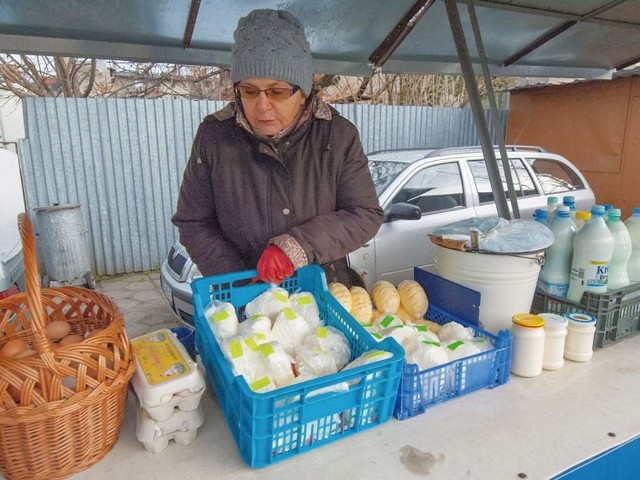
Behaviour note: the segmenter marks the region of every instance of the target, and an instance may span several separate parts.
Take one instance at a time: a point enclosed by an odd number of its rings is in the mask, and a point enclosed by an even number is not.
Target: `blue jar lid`
[[[569,321],[577,324],[584,325],[591,325],[596,323],[596,318],[592,315],[586,313],[578,312],[571,312],[565,314],[565,318]]]

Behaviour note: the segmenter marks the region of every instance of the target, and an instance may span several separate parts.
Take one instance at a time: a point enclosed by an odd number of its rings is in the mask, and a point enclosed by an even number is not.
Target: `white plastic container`
[[[545,329],[545,341],[542,368],[545,370],[559,370],[564,364],[564,351],[567,332],[568,320],[561,315],[550,313],[542,313],[538,315],[543,318],[545,322],[544,331]]]
[[[621,213],[620,209],[614,208],[610,208],[607,213],[608,217],[606,223],[614,238],[614,249],[609,268],[608,287],[609,292],[629,285],[630,281],[627,269],[628,263],[632,250],[632,241],[629,233],[625,225],[620,219]]]
[[[613,237],[603,218],[604,212],[604,207],[600,205],[594,205],[591,210],[591,217],[587,224],[574,236],[573,255],[567,299],[579,303],[584,292],[589,291],[596,293],[607,293],[609,263],[613,255],[614,243]]]
[[[628,274],[631,282],[640,282],[640,207],[633,208],[633,214],[624,222],[629,232],[632,244],[632,250],[630,258],[627,265]]]
[[[549,226],[554,235],[554,243],[546,250],[545,257],[545,262],[541,270],[538,283],[538,287],[543,291],[553,295],[565,298],[568,290],[569,284],[573,251],[573,242],[576,231],[576,227],[573,221],[570,217],[569,208],[565,206],[560,206],[557,211]]]
[[[481,296],[479,319],[484,329],[496,335],[501,329],[508,330],[512,323],[512,316],[516,313],[530,311],[540,270],[542,252],[537,252],[514,255],[485,254],[474,252],[465,252],[434,245],[434,261],[437,274],[445,278],[480,292]]]
[[[170,330],[163,329],[135,338],[131,342],[136,360],[136,367],[131,383],[142,407],[145,408],[151,418],[157,421],[167,420],[174,412],[174,407],[187,412],[197,408],[205,388],[204,378],[197,368],[197,364],[191,359],[184,346]]]
[[[596,328],[596,319],[594,316],[584,313],[571,312],[564,315],[568,319],[567,334],[565,342],[564,357],[567,359],[578,362],[585,362],[591,360],[593,353],[593,345]]]
[[[201,406],[191,411],[185,411],[178,409],[168,418],[161,421],[157,421],[151,418],[148,413],[143,407],[139,406],[137,410],[136,434],[137,438],[144,446],[146,450],[152,453],[158,453],[166,448],[170,440],[174,440],[178,445],[188,445],[196,438],[198,429],[204,422]]]
[[[537,315],[523,313],[513,315],[511,331],[513,337],[512,350],[512,354],[511,373],[524,377],[533,377],[538,375],[542,372],[545,341],[544,319]]]

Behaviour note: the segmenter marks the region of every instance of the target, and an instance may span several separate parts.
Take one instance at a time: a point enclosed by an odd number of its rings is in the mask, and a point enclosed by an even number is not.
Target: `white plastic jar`
[[[593,345],[596,328],[596,319],[594,316],[584,313],[573,312],[565,314],[565,317],[568,321],[567,334],[565,342],[564,357],[567,359],[578,362],[585,362],[591,360],[593,353]]]
[[[513,338],[511,372],[516,375],[524,377],[533,377],[539,375],[542,371],[545,340],[545,332],[544,330],[545,320],[537,315],[524,313],[513,314],[511,331]]]
[[[544,331],[545,329],[545,341],[542,368],[545,370],[558,370],[564,365],[564,355],[565,341],[567,334],[568,321],[564,316],[552,313],[542,313],[538,315],[543,318],[545,322]]]

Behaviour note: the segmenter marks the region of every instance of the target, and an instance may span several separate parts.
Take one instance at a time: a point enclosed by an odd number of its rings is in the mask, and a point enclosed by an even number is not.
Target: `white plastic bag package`
[[[211,329],[214,336],[219,344],[224,341],[238,334],[238,321],[235,309],[231,303],[224,302],[214,299],[206,306],[204,314],[206,319]]]
[[[309,326],[305,319],[289,307],[285,307],[277,316],[273,324],[271,333],[273,340],[278,342],[288,354],[295,357],[295,352],[302,344],[305,338],[309,333]]]
[[[298,371],[301,377],[307,378],[313,378],[334,373],[338,371],[334,357],[328,352],[315,345],[304,344],[297,349],[295,355],[295,359]]]
[[[261,294],[246,304],[245,315],[248,318],[260,314],[268,316],[273,322],[283,308],[290,307],[289,296],[288,291],[280,287],[272,287]]]
[[[421,371],[441,365],[450,361],[448,355],[447,350],[444,346],[437,342],[425,341],[420,343],[419,347],[410,354],[408,354],[406,359],[407,363],[416,363]]]
[[[481,352],[490,350],[494,348],[494,346],[490,340],[483,337],[475,337],[471,339],[470,338],[469,342],[475,345]]]
[[[263,343],[259,347],[264,359],[269,376],[273,379],[277,388],[280,388],[291,384],[295,381],[295,377],[292,364],[295,364],[294,359],[288,354],[284,350],[277,342]]]
[[[327,327],[318,327],[309,334],[304,340],[304,345],[316,346],[328,353],[334,358],[337,369],[340,370],[347,364],[351,357],[351,351],[347,340],[343,333],[334,327],[329,326]]]
[[[480,353],[480,349],[473,342],[466,340],[459,340],[452,342],[447,345],[447,353],[450,361],[456,360]]]
[[[404,326],[404,323],[397,314],[391,313],[383,313],[376,316],[373,323],[376,328],[380,331],[391,328],[396,327],[400,327]]]
[[[249,384],[265,376],[267,371],[261,352],[255,342],[247,341],[239,336],[237,336],[222,342],[221,349],[225,357],[229,363],[232,371],[235,376],[242,375]]]
[[[401,325],[403,326],[390,328],[382,331],[382,335],[386,337],[392,337],[402,346],[406,354],[413,352],[417,348],[419,343],[417,330],[409,326]]]
[[[438,333],[438,336],[441,342],[447,344],[457,340],[468,340],[474,338],[475,333],[472,327],[465,327],[461,324],[455,321],[451,321],[442,325]]]
[[[300,292],[290,295],[290,301],[293,309],[303,317],[307,322],[311,330],[324,325],[324,321],[320,318],[318,306],[312,293],[308,292]]]
[[[419,342],[440,342],[440,339],[438,335],[430,330],[426,325],[422,325],[406,324],[410,326],[415,329],[417,333],[417,337]]]
[[[344,367],[342,371],[348,370],[380,361],[393,357],[393,354],[384,350],[372,349],[362,354]],[[375,377],[382,375],[382,372],[379,371],[375,373],[369,374],[364,378],[368,381]],[[350,386],[358,384],[361,378],[357,378],[347,381]],[[375,388],[365,393],[365,398],[375,394]]]
[[[268,316],[263,314],[256,314],[239,323],[238,330],[239,335],[246,337],[252,336],[258,333],[260,333],[269,338],[271,334],[272,322]]]
[[[249,387],[254,391],[258,393],[262,393],[274,390],[277,388],[273,378],[269,376],[265,376],[257,379],[249,383]]]

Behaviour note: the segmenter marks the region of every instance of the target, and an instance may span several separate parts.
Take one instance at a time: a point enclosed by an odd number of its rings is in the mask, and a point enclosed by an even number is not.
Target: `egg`
[[[84,337],[80,335],[72,334],[66,336],[60,340],[59,345],[61,347],[62,347],[73,344],[82,342],[84,339]]]
[[[13,357],[18,354],[27,349],[27,344],[23,340],[19,339],[14,339],[8,341],[0,350],[0,356],[5,357]]]
[[[59,340],[63,338],[69,334],[71,327],[69,323],[63,320],[58,320],[50,323],[46,325],[45,330],[46,335],[52,340]]]
[[[25,358],[33,356],[37,354],[37,351],[30,349],[26,349],[14,356],[14,358]]]

